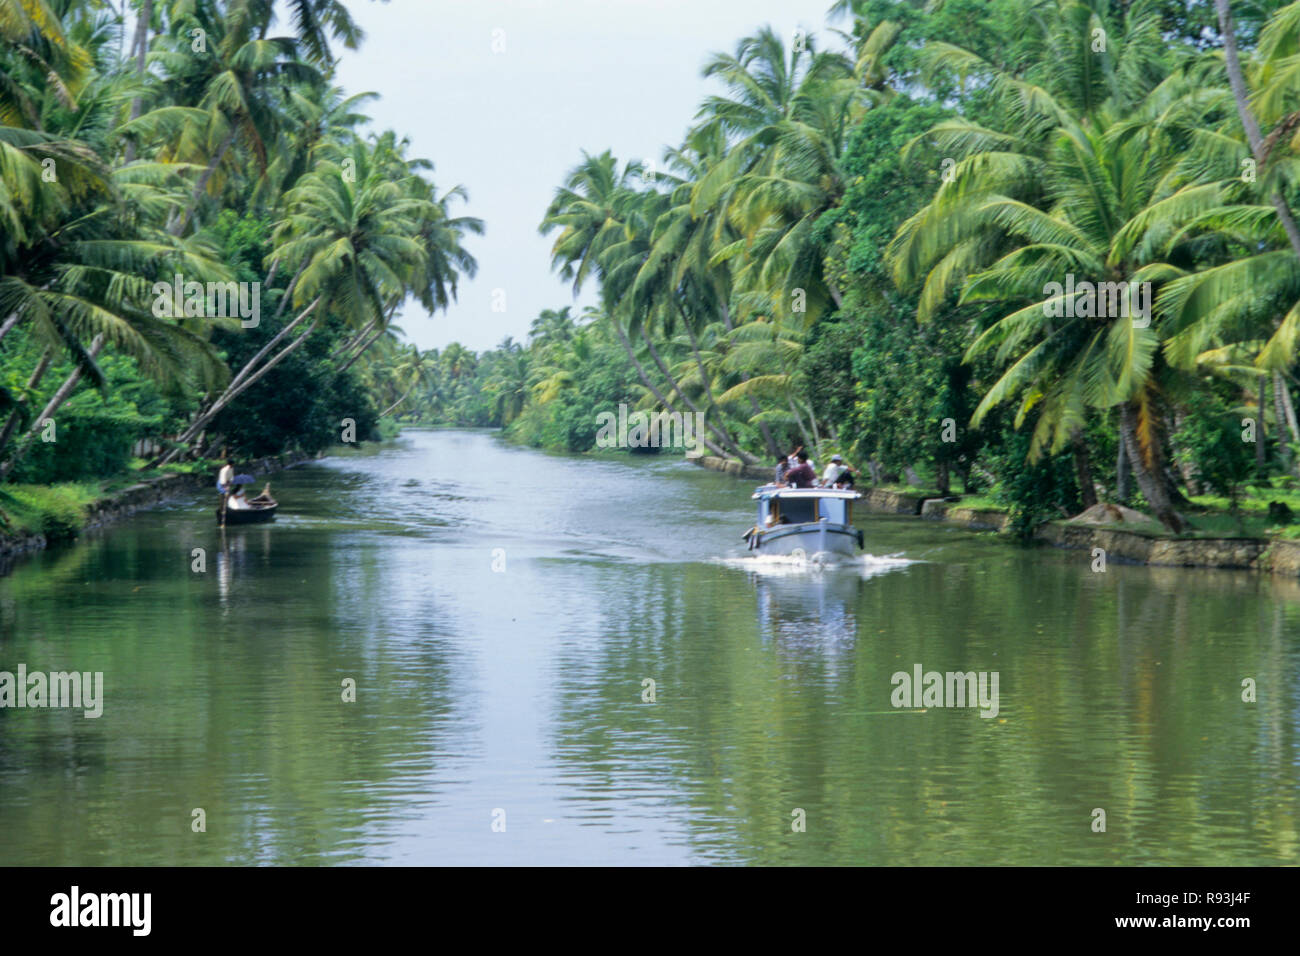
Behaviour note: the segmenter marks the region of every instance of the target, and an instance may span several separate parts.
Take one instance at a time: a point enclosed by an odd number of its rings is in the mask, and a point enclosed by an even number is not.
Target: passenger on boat
[[[832,487],[838,483],[843,475],[849,472],[848,466],[844,464],[842,457],[838,454],[833,454],[822,478],[822,485],[828,487]]]
[[[786,482],[796,488],[809,488],[814,486],[816,482],[816,473],[809,462],[807,454],[801,450],[796,455],[798,464],[786,473]]]
[[[245,497],[242,486],[237,486],[228,498],[227,506],[232,510],[251,510],[252,507]]]
[[[782,455],[778,455],[775,465],[774,484],[780,486],[786,485],[786,475],[791,467],[789,457]]]

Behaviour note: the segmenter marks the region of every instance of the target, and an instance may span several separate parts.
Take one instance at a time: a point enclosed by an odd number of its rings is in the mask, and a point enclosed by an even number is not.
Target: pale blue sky
[[[377,128],[392,128],[411,138],[412,154],[432,159],[440,190],[461,182],[471,193],[467,212],[485,220],[488,231],[468,244],[480,263],[479,278],[461,284],[458,304],[431,317],[416,304],[396,321],[422,349],[458,341],[477,351],[494,346],[507,334],[522,341],[539,309],[572,303],[570,289],[550,271],[549,242],[536,229],[556,186],[587,150],[596,154],[610,147],[620,159],[658,159],[664,145],[678,142],[710,88],[699,72],[710,52],[733,49],[738,38],[767,23],[789,38],[799,29],[820,34],[823,46],[833,45],[824,16],[832,0],[392,0],[387,4],[355,1],[348,5],[368,36],[361,50],[343,55],[337,81],[350,93],[374,90],[382,99],[367,106]],[[491,310],[495,289],[505,291],[505,312]],[[504,52],[492,52],[495,30],[505,46]],[[584,289],[584,302],[575,305],[594,303],[592,292]]]

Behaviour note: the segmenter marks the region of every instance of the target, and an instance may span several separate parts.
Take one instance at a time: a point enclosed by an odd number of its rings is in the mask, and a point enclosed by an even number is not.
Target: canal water
[[[349,452],[274,476],[283,514],[272,526],[217,529],[207,497],[164,507],[21,563],[0,582],[0,670],[103,672],[102,717],[66,709],[0,709],[0,864],[1204,864],[1300,864],[1300,585],[1262,575],[1115,565],[1097,573],[1090,553],[1028,548],[919,519],[858,514],[869,556],[832,568],[746,558],[741,535],[753,523],[749,485],[667,457],[582,458],[518,449],[483,431],[412,431],[393,444]],[[899,675],[919,669],[997,677],[996,711],[945,697],[898,708]]]

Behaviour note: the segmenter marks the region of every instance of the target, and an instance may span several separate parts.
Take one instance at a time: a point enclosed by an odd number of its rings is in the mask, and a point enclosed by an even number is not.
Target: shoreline
[[[43,533],[26,534],[0,533],[0,577],[7,575],[16,563],[53,545],[75,543],[85,532],[102,528],[187,494],[193,494],[214,486],[215,479],[210,472],[189,474],[181,473],[151,478],[100,498],[88,507],[85,521],[74,536],[50,539]],[[258,476],[268,476],[325,456],[282,454],[255,460],[246,465],[245,472]]]
[[[1170,538],[1108,525],[1075,524],[1065,521],[1048,521],[1036,527],[1031,541],[1066,550],[1104,549],[1108,561],[1157,567],[1208,568],[1222,570],[1246,570],[1300,578],[1300,541],[1250,537]],[[990,509],[962,508],[959,496],[938,497],[908,494],[876,488],[862,490],[862,504],[871,513],[913,516],[971,530],[1006,534],[1011,519],[1007,513]],[[748,480],[769,481],[771,469],[712,456],[688,455],[686,460],[701,467]]]

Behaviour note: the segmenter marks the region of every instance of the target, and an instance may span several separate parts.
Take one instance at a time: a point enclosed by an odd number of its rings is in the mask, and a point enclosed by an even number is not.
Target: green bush
[[[156,420],[144,417],[128,410],[97,407],[88,409],[78,408],[70,402],[56,414],[52,441],[45,441],[39,434],[13,473],[13,480],[19,483],[46,484],[58,481],[76,481],[116,474],[126,469],[130,461],[132,443],[156,424]]]
[[[91,483],[64,483],[50,486],[32,485],[9,485],[0,490],[0,520],[5,530],[12,533],[41,534],[52,540],[75,538],[85,525],[88,508],[101,496],[98,485]]]

